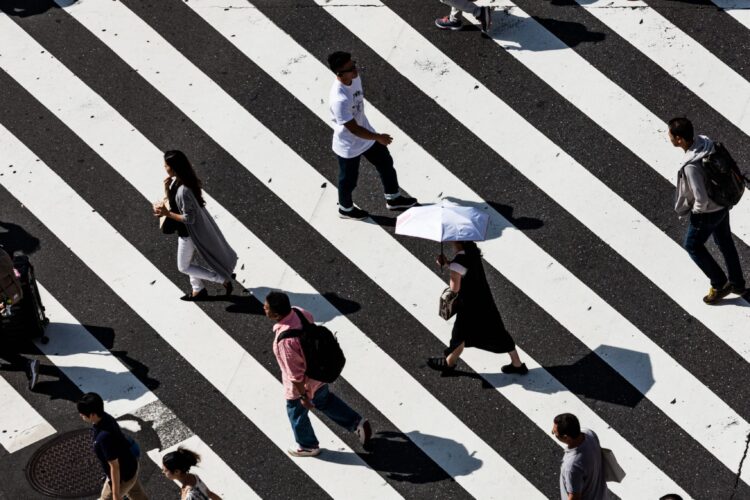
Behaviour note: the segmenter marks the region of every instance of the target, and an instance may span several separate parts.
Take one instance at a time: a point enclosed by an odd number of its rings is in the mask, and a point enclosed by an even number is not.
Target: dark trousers
[[[710,236],[712,236],[722,255],[726,264],[730,283],[740,288],[744,288],[745,283],[739,259],[731,234],[729,212],[728,208],[715,212],[694,214],[690,214],[690,222],[683,246],[687,251],[693,260],[709,279],[712,287],[718,289],[722,288],[727,282],[727,276],[706,248],[705,244]]]
[[[385,194],[389,195],[398,193],[399,189],[396,172],[393,166],[393,160],[386,146],[376,142],[366,151],[361,155],[351,158],[344,158],[337,156],[339,165],[338,190],[339,206],[347,209],[353,207],[352,194],[356,187],[359,173],[360,158],[363,156],[375,166],[382,182]]]

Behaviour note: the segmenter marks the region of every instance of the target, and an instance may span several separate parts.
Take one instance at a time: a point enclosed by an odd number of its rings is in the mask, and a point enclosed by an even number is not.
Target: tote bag
[[[611,449],[602,448],[602,465],[604,469],[605,482],[614,482],[619,483],[625,478],[626,474],[617,461],[614,454]]]

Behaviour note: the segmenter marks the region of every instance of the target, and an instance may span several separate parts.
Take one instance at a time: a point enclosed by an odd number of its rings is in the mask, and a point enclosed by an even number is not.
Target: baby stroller
[[[13,339],[40,338],[41,343],[46,344],[48,340],[44,333],[49,320],[45,317],[45,309],[41,301],[34,274],[34,269],[27,256],[23,255],[18,255],[12,258],[0,247],[0,337],[4,341]]]

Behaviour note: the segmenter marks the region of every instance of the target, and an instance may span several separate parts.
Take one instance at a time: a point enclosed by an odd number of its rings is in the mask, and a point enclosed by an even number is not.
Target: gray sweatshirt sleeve
[[[176,199],[179,211],[183,217],[183,223],[187,225],[192,225],[195,221],[196,217],[196,213],[199,207],[194,195],[188,188],[181,186],[176,193]]]
[[[693,207],[693,211],[699,213],[705,212],[709,207],[710,200],[708,196],[704,177],[699,168],[693,164],[686,165],[684,170],[689,187],[693,194],[695,199]]]

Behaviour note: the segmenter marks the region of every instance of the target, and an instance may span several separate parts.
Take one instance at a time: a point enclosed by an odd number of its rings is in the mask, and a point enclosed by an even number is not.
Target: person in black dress
[[[450,343],[444,352],[444,356],[429,358],[427,364],[432,368],[443,371],[454,369],[462,352],[465,347],[474,347],[496,353],[510,353],[511,363],[501,367],[503,373],[527,374],[528,370],[525,364],[521,362],[515,347],[515,343],[505,327],[500,314],[495,304],[484,270],[480,252],[475,242],[468,241],[464,242],[457,241],[452,243],[457,254],[451,262],[442,253],[436,261],[441,267],[447,264],[450,271],[450,289],[458,293],[458,306]]]

